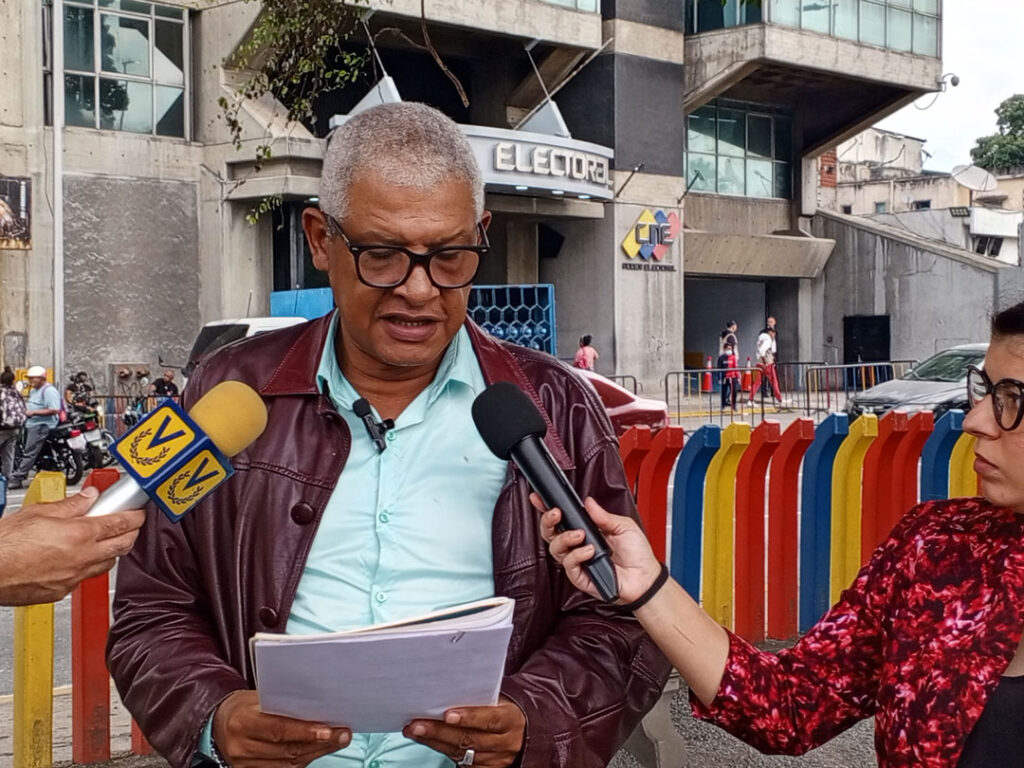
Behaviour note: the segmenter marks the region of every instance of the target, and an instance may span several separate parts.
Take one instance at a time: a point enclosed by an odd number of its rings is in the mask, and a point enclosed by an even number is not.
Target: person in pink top
[[[595,363],[599,357],[598,352],[591,346],[592,336],[588,333],[579,338],[579,348],[576,353],[574,359],[574,366],[578,368],[589,370],[594,370]]]

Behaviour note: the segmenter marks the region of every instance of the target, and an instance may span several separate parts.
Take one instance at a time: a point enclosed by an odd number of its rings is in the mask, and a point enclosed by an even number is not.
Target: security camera
[[[951,76],[950,82],[953,87],[957,87],[958,86],[960,82],[960,78],[956,75],[955,74]]]

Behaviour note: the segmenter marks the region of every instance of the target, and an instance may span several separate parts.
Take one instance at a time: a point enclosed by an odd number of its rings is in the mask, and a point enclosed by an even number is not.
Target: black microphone
[[[353,403],[353,410],[356,416],[362,420],[369,436],[380,453],[387,449],[384,437],[386,432],[394,427],[394,420],[388,419],[378,422],[374,419],[369,402],[364,398],[360,398]]]
[[[498,382],[488,387],[473,401],[472,415],[477,429],[490,450],[499,458],[514,461],[547,508],[558,507],[563,514],[557,530],[580,529],[585,533],[584,544],[594,545],[595,555],[584,566],[602,598],[610,603],[618,598],[617,581],[610,551],[603,537],[585,510],[579,496],[550,454],[542,439],[546,432],[546,421],[531,400],[516,386],[508,382]]]

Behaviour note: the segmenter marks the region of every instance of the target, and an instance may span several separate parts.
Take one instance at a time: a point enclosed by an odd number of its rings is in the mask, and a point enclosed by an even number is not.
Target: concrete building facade
[[[414,40],[421,36],[418,0],[370,0],[367,27],[376,40],[377,62],[350,86],[321,100],[309,125],[285,125],[283,106],[269,98],[243,105],[243,150],[233,148],[217,104],[244,76],[225,63],[247,41],[258,4],[60,0],[60,35],[52,36],[52,10],[21,3],[0,5],[0,33],[13,94],[0,97],[0,181],[20,190],[5,195],[29,207],[30,235],[0,240],[3,288],[0,310],[5,361],[16,366],[60,358],[53,345],[63,340],[65,370],[84,368],[108,385],[112,365],[182,359],[202,322],[223,317],[267,314],[274,291],[322,287],[324,278],[310,268],[297,225],[302,207],[315,201],[324,138],[333,119],[349,113],[386,78],[402,99],[431,102],[462,125],[484,160],[493,250],[477,281],[490,284],[552,284],[557,301],[558,354],[569,356],[579,334],[592,333],[604,373],[627,373],[654,387],[665,372],[696,364],[717,349],[717,331],[728,318],[741,322],[741,345],[749,349],[766,313],[779,317],[783,358],[810,360],[825,357],[823,275],[836,257],[831,229],[813,225],[818,206],[818,156],[940,84],[940,1],[864,0],[818,7],[784,0],[755,4],[716,0],[433,0],[424,6],[431,41],[468,96],[467,107],[431,55],[383,29],[397,29]],[[575,186],[552,172],[551,158],[585,157],[607,171]],[[63,182],[63,257],[53,259],[55,172]],[[266,195],[280,195],[282,207],[251,225],[245,215]],[[256,172],[253,148],[270,138],[274,156]],[[365,53],[367,39],[355,37],[345,47]],[[51,152],[56,138],[64,143],[56,166]],[[56,112],[49,95],[63,96]]]

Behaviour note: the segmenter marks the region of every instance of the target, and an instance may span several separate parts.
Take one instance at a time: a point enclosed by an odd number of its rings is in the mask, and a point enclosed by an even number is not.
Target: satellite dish
[[[992,174],[980,167],[973,165],[964,164],[955,166],[951,172],[952,179],[969,190],[980,192],[987,192],[996,190],[998,185],[997,179]]]

